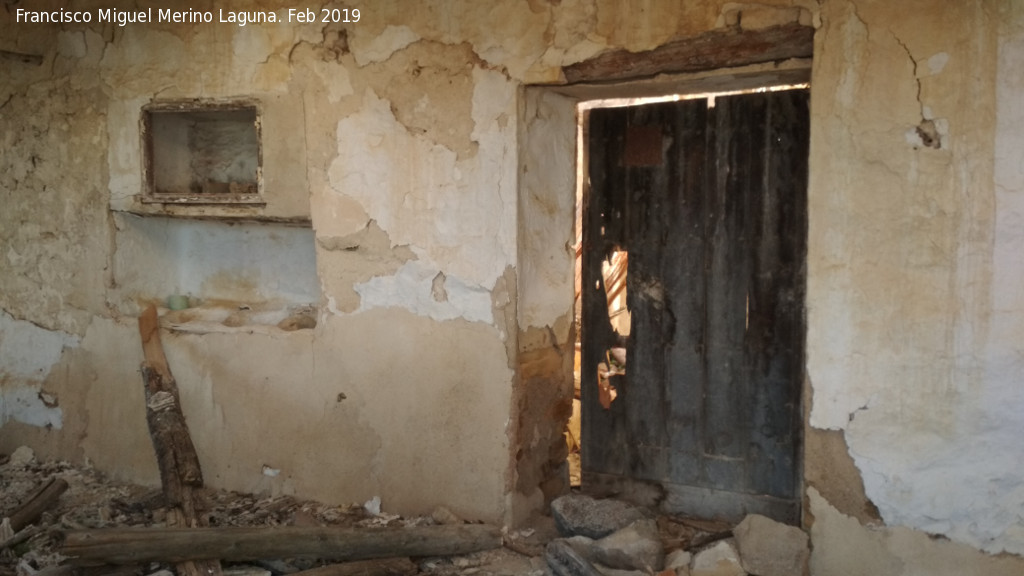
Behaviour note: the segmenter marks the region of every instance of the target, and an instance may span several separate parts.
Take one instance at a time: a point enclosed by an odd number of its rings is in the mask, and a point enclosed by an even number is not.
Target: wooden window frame
[[[140,128],[144,158],[143,187],[140,199],[143,204],[161,204],[200,205],[204,204],[262,206],[266,204],[264,196],[262,120],[262,109],[258,101],[247,99],[237,99],[224,101],[196,100],[182,100],[153,102],[144,106],[141,111]],[[257,145],[256,192],[197,193],[167,192],[158,191],[155,180],[153,131],[152,124],[153,116],[157,114],[174,114],[187,115],[191,113],[213,112],[248,111],[253,111]]]

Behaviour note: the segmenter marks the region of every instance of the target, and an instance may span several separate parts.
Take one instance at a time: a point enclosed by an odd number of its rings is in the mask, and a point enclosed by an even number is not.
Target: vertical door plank
[[[666,311],[672,318],[674,329],[670,339],[666,344],[666,365],[665,376],[671,391],[669,399],[670,410],[669,423],[671,452],[670,475],[672,482],[691,485],[706,484],[703,473],[701,432],[704,426],[702,404],[706,379],[704,356],[705,300],[704,277],[705,239],[705,199],[709,176],[707,144],[708,107],[706,101],[702,99],[678,103],[672,125],[674,137],[677,141],[671,150],[674,174],[664,211],[671,223],[667,228],[665,239],[669,254],[661,263],[662,279],[667,302]]]
[[[768,94],[762,185],[764,202],[757,233],[758,240],[752,279],[748,355],[754,386],[754,432],[749,455],[752,485],[769,495],[792,498],[798,490],[800,412],[799,407],[804,359],[804,300],[807,214],[806,203],[807,162],[809,134],[808,123],[808,94],[804,91],[787,91]]]
[[[704,445],[708,478],[717,488],[744,492],[750,490],[745,462],[752,425],[752,389],[745,351],[749,286],[752,267],[753,228],[761,200],[760,179],[763,161],[762,147],[764,130],[763,120],[765,105],[762,95],[753,94],[717,99],[714,111],[715,163],[716,179],[708,201],[707,318],[707,386],[705,400],[706,419]]]

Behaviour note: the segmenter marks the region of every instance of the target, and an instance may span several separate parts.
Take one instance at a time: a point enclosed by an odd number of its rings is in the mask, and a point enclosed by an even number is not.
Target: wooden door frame
[[[516,375],[510,431],[508,482],[506,486],[506,524],[518,525],[545,509],[553,495],[569,489],[558,477],[566,473],[549,454],[557,454],[569,416],[565,406],[571,406],[573,380],[572,361],[556,361],[576,339],[566,325],[573,309],[574,260],[566,252],[552,259],[553,250],[538,249],[537,241],[556,242],[559,247],[571,245],[575,220],[576,165],[558,165],[546,178],[545,187],[531,186],[524,174],[536,168],[529,163],[537,158],[527,152],[532,143],[549,142],[554,133],[563,142],[571,135],[574,141],[577,127],[575,116],[564,114],[543,115],[536,112],[548,106],[545,99],[571,103],[602,99],[654,97],[675,94],[713,93],[753,89],[766,86],[810,83],[813,30],[802,27],[783,27],[792,35],[791,42],[800,47],[789,52],[791,59],[754,49],[752,57],[710,62],[684,58],[688,67],[675,66],[671,69],[632,68],[634,76],[609,82],[607,78],[577,76],[574,84],[524,86],[520,92],[519,120],[518,251],[516,272],[517,324],[519,328],[514,351]],[[708,33],[690,41],[700,43],[719,38],[740,36],[764,43],[772,35],[725,30]],[[660,50],[635,54],[638,62],[658,59]],[[536,329],[546,330],[551,339],[534,342]],[[635,493],[641,502],[651,491],[642,484]],[[543,347],[553,356],[550,360],[539,360]],[[554,277],[564,278],[561,289],[550,282]],[[543,310],[545,314],[524,314],[524,310]],[[773,37],[779,43],[786,43],[785,34]],[[550,367],[538,373],[537,367],[542,363]],[[674,43],[671,50],[679,50],[682,41]],[[704,53],[716,53],[705,45]],[[537,453],[531,456],[523,456],[528,451]]]

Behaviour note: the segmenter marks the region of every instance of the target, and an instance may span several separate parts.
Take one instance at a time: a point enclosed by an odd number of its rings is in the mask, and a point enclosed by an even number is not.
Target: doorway
[[[732,521],[755,512],[789,523],[799,523],[801,392],[804,357],[804,299],[807,223],[806,200],[809,129],[808,90],[803,88],[720,95],[614,108],[596,108],[585,112],[583,145],[586,180],[579,215],[582,235],[579,250],[579,381],[582,428],[580,435],[583,489],[601,486],[619,493],[653,489],[661,511]]]

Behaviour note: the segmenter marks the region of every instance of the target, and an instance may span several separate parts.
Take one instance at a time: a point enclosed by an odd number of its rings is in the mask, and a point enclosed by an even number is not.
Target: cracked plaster
[[[815,78],[839,77],[836,87],[811,82],[815,107],[811,142],[830,141],[830,147],[813,146],[810,201],[808,371],[815,384],[811,426],[843,431],[868,496],[887,525],[911,527],[991,552],[1024,553],[1024,480],[1019,475],[1024,455],[1016,436],[1024,409],[1019,382],[1019,328],[994,336],[995,318],[1012,318],[1023,304],[1012,286],[1019,286],[1019,271],[1008,255],[1022,251],[1020,235],[1000,239],[1000,219],[1013,231],[1021,207],[1012,202],[997,207],[1005,150],[1024,150],[1024,144],[1006,119],[1019,115],[1019,36],[1000,35],[998,64],[995,53],[998,20],[982,6],[964,6],[932,16],[928,26],[906,23],[880,4],[837,2],[825,6],[819,40],[823,53],[843,52],[845,60],[816,59]],[[942,140],[930,149],[920,132],[930,124]],[[1022,182],[1013,180],[1006,190],[1024,189]],[[887,75],[872,73],[884,67],[894,72]],[[892,574],[903,573],[894,562]]]
[[[509,166],[514,150],[514,126],[506,119],[514,116],[514,91],[503,75],[475,68],[472,116],[474,123],[473,139],[480,147],[474,162],[462,160],[451,150],[411,132],[396,119],[388,102],[367,90],[362,111],[339,121],[337,132],[339,153],[329,170],[332,193],[355,199],[389,236],[393,245],[407,245],[417,256],[421,270],[443,271],[453,286],[461,285],[487,293],[507,266],[514,264],[515,169]],[[415,295],[387,290],[369,299],[373,306],[409,306]],[[405,169],[395,170],[389,159],[394,153],[406,157]],[[364,309],[375,285],[367,285],[363,291]],[[399,281],[389,285],[392,289],[410,283]]]

